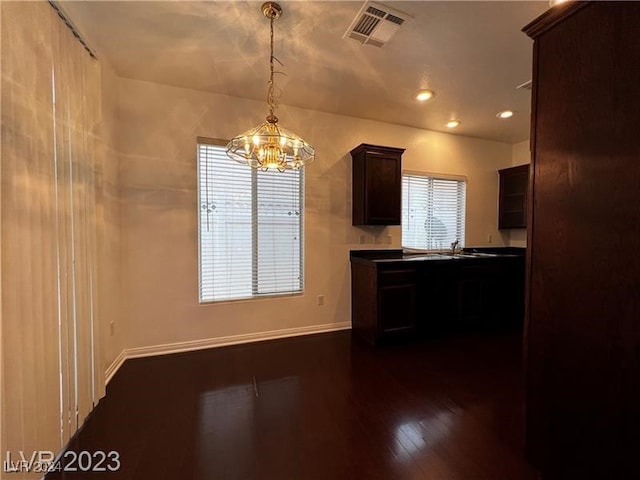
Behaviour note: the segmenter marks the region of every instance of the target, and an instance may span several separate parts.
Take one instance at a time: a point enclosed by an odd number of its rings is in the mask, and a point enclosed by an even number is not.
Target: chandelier
[[[282,8],[276,2],[267,2],[262,5],[262,12],[270,21],[270,75],[267,93],[267,102],[269,109],[269,114],[266,118],[266,122],[235,137],[229,142],[226,148],[227,155],[232,159],[240,163],[245,163],[255,169],[284,171],[298,169],[314,161],[315,149],[305,141],[297,135],[279,126],[278,119],[275,115],[274,86],[274,62],[275,58],[273,53],[274,37],[274,21],[282,15]]]

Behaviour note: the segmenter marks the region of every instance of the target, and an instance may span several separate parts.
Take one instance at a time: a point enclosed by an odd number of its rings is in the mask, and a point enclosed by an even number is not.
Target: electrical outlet
[[[361,234],[359,238],[359,243],[361,244],[365,244],[366,242],[366,236],[363,234]]]
[[[112,321],[109,323],[110,329],[110,336],[114,336],[115,332],[115,323],[116,322]]]
[[[325,299],[324,295],[318,295],[317,300],[317,302],[318,306],[322,306],[324,305],[324,301]]]
[[[487,236],[487,241],[488,243],[492,243],[492,235],[490,232]]]

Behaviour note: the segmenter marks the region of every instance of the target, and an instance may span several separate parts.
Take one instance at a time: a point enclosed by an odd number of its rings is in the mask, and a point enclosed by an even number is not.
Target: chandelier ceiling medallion
[[[274,37],[274,23],[282,14],[282,9],[280,5],[274,2],[267,2],[262,5],[262,12],[270,21],[270,74],[267,93],[267,102],[269,109],[269,114],[266,118],[266,122],[235,137],[229,142],[226,148],[227,155],[232,159],[238,162],[247,164],[251,167],[256,169],[285,171],[298,169],[312,162],[315,155],[315,149],[305,141],[297,135],[279,126],[278,119],[274,113],[276,107],[274,99],[274,60],[279,62],[273,53]]]

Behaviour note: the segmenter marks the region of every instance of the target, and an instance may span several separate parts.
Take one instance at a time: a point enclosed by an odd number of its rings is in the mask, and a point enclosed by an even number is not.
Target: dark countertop
[[[372,264],[398,262],[438,262],[436,263],[447,262],[486,261],[487,259],[524,257],[526,249],[518,247],[466,247],[460,252],[454,255],[446,252],[440,253],[403,253],[403,250],[399,249],[363,250],[350,250],[350,260],[365,263]]]

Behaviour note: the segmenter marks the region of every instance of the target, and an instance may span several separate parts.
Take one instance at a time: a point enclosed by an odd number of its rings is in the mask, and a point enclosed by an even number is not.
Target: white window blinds
[[[298,293],[302,291],[303,199],[303,170],[280,172],[255,170],[231,160],[226,154],[223,146],[208,143],[199,138],[198,149],[199,216],[199,270],[200,302],[248,298],[269,295]]]
[[[451,243],[457,240],[464,246],[465,208],[466,182],[462,180],[441,179],[436,177],[403,174],[402,183],[402,246],[409,248],[432,249],[442,249],[449,248]]]

